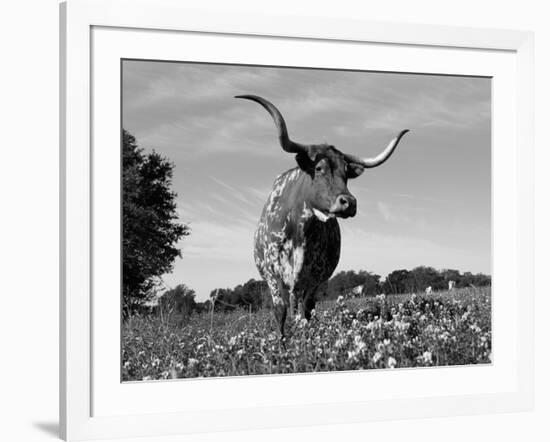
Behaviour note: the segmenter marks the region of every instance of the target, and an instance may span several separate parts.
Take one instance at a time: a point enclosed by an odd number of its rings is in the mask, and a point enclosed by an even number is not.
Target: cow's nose
[[[336,208],[335,212],[345,217],[354,216],[356,213],[356,201],[354,197],[350,195],[343,194],[337,197],[336,204]]]

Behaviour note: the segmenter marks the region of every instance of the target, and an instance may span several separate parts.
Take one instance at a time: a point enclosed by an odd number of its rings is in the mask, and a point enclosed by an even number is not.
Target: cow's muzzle
[[[342,218],[346,218],[355,216],[357,209],[357,204],[356,200],[352,195],[348,194],[340,194],[336,199],[336,200],[331,208],[330,212],[335,215]]]

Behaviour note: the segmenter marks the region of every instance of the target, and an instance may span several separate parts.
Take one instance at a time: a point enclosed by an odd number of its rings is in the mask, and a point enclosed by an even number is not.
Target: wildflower
[[[334,344],[336,348],[340,348],[344,346],[345,342],[343,339],[339,339],[337,340],[336,340],[335,344]]]
[[[395,368],[397,362],[394,357],[389,357],[387,362],[387,366],[392,369]]]
[[[234,336],[229,339],[229,344],[230,346],[234,346],[236,344],[237,338]]]
[[[354,341],[357,351],[363,351],[366,347],[366,345],[359,335],[356,335],[354,339]]]
[[[375,364],[382,358],[382,355],[377,351],[374,355],[372,359]]]
[[[470,329],[477,333],[481,332],[481,328],[477,325],[470,325]]]
[[[395,328],[400,331],[402,332],[408,329],[410,325],[410,324],[404,321],[395,321]]]
[[[422,356],[424,363],[429,364],[427,363],[432,363],[432,353],[428,351],[425,351]]]

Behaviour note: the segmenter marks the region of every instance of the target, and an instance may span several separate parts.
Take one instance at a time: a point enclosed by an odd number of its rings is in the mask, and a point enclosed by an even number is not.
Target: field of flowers
[[[335,302],[319,303],[311,321],[298,320],[288,325],[285,342],[281,343],[275,322],[269,310],[252,313],[241,310],[229,313],[195,314],[183,323],[158,317],[136,316],[129,318],[123,325],[122,381],[128,381],[199,377],[251,375],[325,371],[491,363],[491,288],[472,288],[421,296],[410,295],[380,296],[375,298],[345,299],[341,297]]]

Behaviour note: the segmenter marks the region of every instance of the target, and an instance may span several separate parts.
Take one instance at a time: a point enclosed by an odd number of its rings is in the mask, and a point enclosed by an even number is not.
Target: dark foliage
[[[177,194],[171,190],[172,176],[174,165],[156,152],[146,154],[137,145],[135,138],[124,129],[122,135],[122,166],[123,170],[122,187],[122,211],[123,293],[123,312],[124,316],[140,310],[144,303],[151,299],[158,277],[167,272],[171,271],[175,258],[182,255],[176,244],[184,236],[189,234],[188,227],[177,222],[175,198]]]
[[[220,288],[213,290],[210,294],[210,300],[214,302],[216,311],[229,311],[239,307],[244,307],[256,311],[261,308],[271,308],[271,299],[266,281],[251,279],[242,285],[239,285],[232,289],[228,288],[224,289]]]
[[[196,308],[197,305],[195,299],[196,294],[194,290],[191,289],[184,284],[179,284],[174,288],[167,291],[160,297],[158,304],[158,309],[162,312],[163,316],[174,314],[185,317],[189,317]]]
[[[384,293],[400,294],[412,292],[412,281],[410,277],[410,271],[403,269],[399,270],[395,270],[390,273],[382,285],[382,289]]]
[[[428,287],[432,287],[433,290],[447,290],[449,281],[454,281],[457,288],[472,287],[470,286],[483,287],[491,285],[491,276],[483,274],[473,274],[469,272],[461,273],[457,270],[449,269],[437,270],[431,267],[423,266],[419,266],[409,271],[404,269],[391,272],[381,286],[383,292],[389,294],[400,294],[418,292],[422,292]]]
[[[328,283],[327,289],[325,295],[321,294],[321,299],[336,299],[341,295],[345,295],[351,292],[356,296],[376,295],[376,294],[380,293],[380,276],[363,270],[356,272],[352,270],[347,271],[342,271],[333,276]]]

